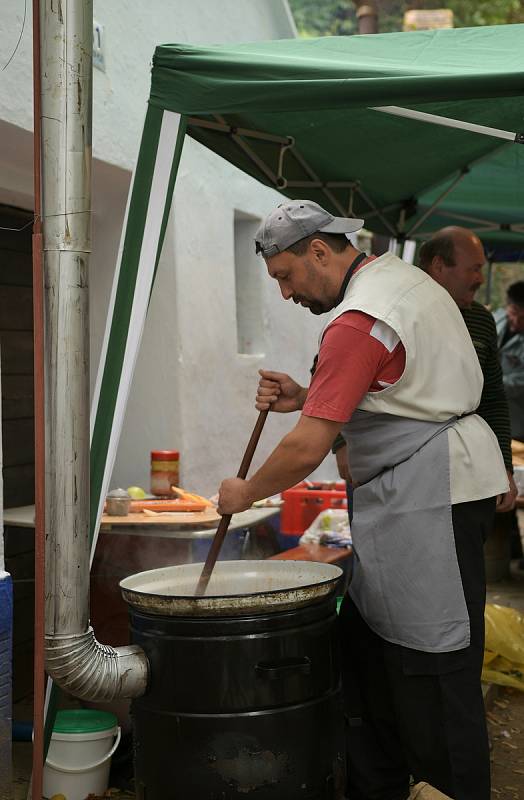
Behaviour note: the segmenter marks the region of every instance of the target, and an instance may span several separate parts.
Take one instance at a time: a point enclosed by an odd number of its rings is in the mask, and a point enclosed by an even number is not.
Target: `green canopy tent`
[[[419,229],[422,237],[444,225],[453,224],[465,225],[476,230],[491,249],[503,255],[504,251],[524,254],[524,154],[524,148],[508,144],[497,149],[486,158],[476,164],[460,183],[434,210]],[[421,214],[430,209],[446,186],[442,184],[419,196],[418,207]]]
[[[419,217],[429,211],[414,238],[423,239],[436,230],[449,225],[461,225],[471,228],[482,238],[488,262],[483,300],[487,304],[491,304],[495,264],[503,262],[524,262],[524,229],[519,223],[519,210],[524,210],[524,148],[507,145],[498,149],[484,160],[478,163],[464,178],[460,184],[435,207],[436,200],[445,190],[446,184],[441,185],[421,195],[418,202]]]
[[[523,186],[524,130],[524,25],[304,40],[286,40],[234,46],[194,47],[183,45],[160,45],[154,55],[151,92],[136,172],[134,176],[115,276],[92,413],[91,476],[93,544],[115,458],[129,388],[162,243],[184,137],[189,135],[262,182],[289,196],[315,199],[335,214],[363,217],[369,229],[397,238],[422,235],[440,219],[433,214],[445,208],[449,220],[467,216],[489,222],[499,238],[518,243],[524,238]]]
[[[417,202],[422,192],[449,178],[442,191],[459,184],[497,150],[524,132],[523,98],[524,26],[496,27],[362,37],[346,37],[272,42],[226,48],[191,48],[175,45],[156,48],[150,104],[188,115],[188,134],[263,182],[277,187],[289,196],[307,196],[320,201],[336,214],[351,211],[364,217],[370,229],[392,235],[404,235],[417,225]],[[521,206],[515,196],[506,223],[522,223]],[[483,133],[466,130],[467,123],[491,129]],[[485,208],[491,208],[489,196],[484,198]],[[485,186],[491,184],[488,167]],[[460,127],[449,128],[455,119]],[[519,157],[511,154],[510,163]]]

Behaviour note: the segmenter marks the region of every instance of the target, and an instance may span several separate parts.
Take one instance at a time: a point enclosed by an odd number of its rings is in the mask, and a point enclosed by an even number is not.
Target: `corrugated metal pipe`
[[[147,688],[148,662],[144,652],[137,646],[115,648],[98,643],[89,624],[89,360],[88,268],[90,251],[91,183],[92,35],[93,25],[92,0],[41,0],[42,141],[42,200],[45,348],[45,518],[46,541],[45,564],[45,668],[51,678],[65,690],[83,699],[102,700],[139,697]]]
[[[142,695],[147,687],[148,673],[148,662],[141,648],[137,646],[132,646],[115,648],[100,644],[95,638],[93,630],[90,626],[84,634],[46,637],[46,667],[48,672],[61,687],[76,697],[93,701],[108,702],[118,698],[131,698]]]

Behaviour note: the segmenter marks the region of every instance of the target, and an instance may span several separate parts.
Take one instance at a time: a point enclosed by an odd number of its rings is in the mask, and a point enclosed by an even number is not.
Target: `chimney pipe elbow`
[[[92,701],[107,702],[117,699],[130,699],[139,697],[146,692],[149,676],[149,662],[142,648],[136,645],[115,648],[111,646],[100,644],[95,638],[93,628],[89,627],[87,631],[81,634],[59,635],[46,635],[45,653],[47,673],[61,688],[79,698]]]

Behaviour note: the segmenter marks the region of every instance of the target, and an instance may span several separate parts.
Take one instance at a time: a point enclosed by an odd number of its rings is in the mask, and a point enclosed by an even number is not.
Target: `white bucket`
[[[111,759],[120,741],[121,731],[117,724],[100,730],[76,732],[53,730],[43,775],[43,799],[47,800],[57,794],[61,794],[68,800],[84,800],[89,794],[102,795],[107,791]],[[116,721],[115,716],[104,712],[106,716]],[[81,713],[88,714],[90,710],[84,709]],[[59,712],[59,714],[66,714],[69,712]]]

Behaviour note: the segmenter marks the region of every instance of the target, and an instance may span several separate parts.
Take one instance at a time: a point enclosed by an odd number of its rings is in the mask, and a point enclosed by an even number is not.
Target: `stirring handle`
[[[196,590],[196,595],[204,595],[230,523],[232,514],[222,516],[205,562]],[[238,478],[245,479],[247,475],[252,459],[265,423],[269,410],[265,410],[260,412],[246,449],[239,469],[237,475]]]

